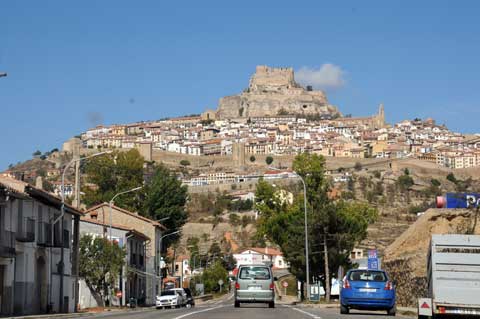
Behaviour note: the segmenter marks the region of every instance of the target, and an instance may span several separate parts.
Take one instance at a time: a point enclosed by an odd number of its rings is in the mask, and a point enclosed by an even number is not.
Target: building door
[[[35,293],[36,299],[36,306],[39,313],[47,313],[47,292],[48,294],[46,265],[44,257],[41,256],[36,259],[36,289]]]

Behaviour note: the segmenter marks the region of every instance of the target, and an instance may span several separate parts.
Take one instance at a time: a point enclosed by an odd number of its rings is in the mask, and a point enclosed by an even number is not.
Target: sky
[[[338,106],[342,113],[362,116],[376,113],[379,103],[384,103],[388,122],[393,123],[405,119],[432,117],[452,130],[468,133],[480,132],[477,122],[480,115],[480,62],[480,1],[474,1],[297,1],[123,1],[119,0],[49,1],[4,1],[0,2],[0,72],[8,72],[8,77],[0,77],[0,126],[3,133],[0,142],[0,171],[10,164],[29,159],[35,150],[47,151],[61,147],[63,142],[97,124],[125,123],[198,113],[208,108],[216,108],[220,97],[239,93],[245,88],[257,65],[295,68],[297,81],[325,90],[331,104]]]

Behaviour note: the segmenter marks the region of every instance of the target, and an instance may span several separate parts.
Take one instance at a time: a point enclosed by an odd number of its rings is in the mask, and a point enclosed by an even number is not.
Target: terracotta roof
[[[148,218],[142,216],[137,213],[131,212],[127,210],[114,205],[112,205],[112,208],[116,210],[121,212],[139,219],[152,224],[153,225],[162,228],[163,230],[167,230],[167,228],[163,225],[155,221]],[[89,214],[94,211],[98,210],[100,208],[105,207],[109,207],[109,203],[103,203],[92,207],[85,211],[85,214]]]

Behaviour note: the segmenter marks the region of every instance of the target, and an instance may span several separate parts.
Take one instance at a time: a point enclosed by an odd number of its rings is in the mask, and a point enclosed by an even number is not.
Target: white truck
[[[427,270],[428,298],[420,298],[418,302],[418,318],[438,318],[443,316],[447,316],[451,318],[461,318],[465,316],[480,318],[480,235],[432,235],[429,253]]]

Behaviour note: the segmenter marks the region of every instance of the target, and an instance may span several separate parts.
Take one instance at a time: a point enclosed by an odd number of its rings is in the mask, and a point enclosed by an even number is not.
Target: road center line
[[[193,315],[200,313],[201,313],[217,309],[224,307],[223,305],[219,306],[218,306],[201,310],[200,311],[196,311],[185,314],[174,318],[172,319],[180,319]]]
[[[287,305],[285,305],[283,306],[293,310],[297,311],[309,316],[310,317],[314,319],[323,319],[319,316],[315,315],[303,310]]]

